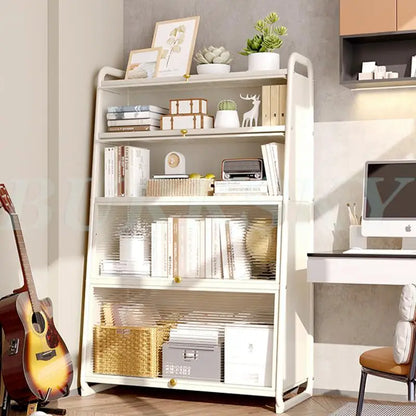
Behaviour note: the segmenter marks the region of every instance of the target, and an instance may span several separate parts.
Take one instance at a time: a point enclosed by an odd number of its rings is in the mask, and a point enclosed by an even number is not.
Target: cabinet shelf
[[[188,380],[180,379],[178,382],[177,388],[181,390],[186,390],[234,394],[247,394],[268,397],[273,397],[275,394],[275,387],[263,387],[228,384],[221,382],[212,382],[200,380]],[[124,385],[147,387],[170,388],[169,383],[170,379],[161,377],[153,378],[107,375],[91,373],[86,375],[86,381],[92,383],[98,383]]]
[[[118,206],[128,206],[151,205],[159,206],[170,205],[176,206],[185,205],[238,205],[273,206],[282,202],[282,196],[271,196],[248,195],[244,196],[218,196],[194,197],[190,196],[178,197],[138,197],[134,198],[130,197],[115,197],[111,198],[101,197],[97,197],[95,201],[97,205]]]
[[[99,88],[108,91],[115,91],[128,89],[130,90],[139,89],[143,91],[149,90],[153,91],[157,88],[169,88],[169,91],[175,91],[186,88],[205,87],[226,88],[230,86],[236,87],[240,86],[245,87],[257,87],[263,85],[266,78],[270,84],[282,84],[286,83],[287,77],[287,69],[281,69],[276,71],[252,71],[232,72],[225,74],[217,74],[191,75],[187,81],[184,77],[174,77],[152,78],[137,80],[105,80],[100,83]]]
[[[259,279],[241,280],[207,279],[197,279],[185,278],[179,283],[175,283],[172,279],[164,278],[129,276],[105,275],[91,281],[92,287],[121,288],[150,289],[186,290],[195,291],[205,291],[246,293],[276,293],[279,283],[275,280],[263,280]]]
[[[106,67],[98,74],[91,190],[90,225],[86,273],[80,377],[82,394],[90,393],[89,382],[276,397],[276,413],[281,413],[312,395],[312,359],[313,355],[312,288],[306,281],[307,252],[312,251],[313,189],[313,70],[310,60],[294,52],[289,58],[287,70],[231,73],[216,75],[191,75],[187,81],[183,77],[124,80],[124,71]],[[139,328],[157,320],[201,326],[216,324],[225,335],[218,340],[217,348],[225,348],[227,326],[243,325],[250,330],[259,326],[270,334],[270,342],[261,342],[267,351],[256,359],[256,370],[238,362],[242,385],[196,379],[178,378],[176,387],[170,386],[163,366],[164,356],[154,378],[93,373],[97,344],[93,329],[105,322],[114,322],[122,315]],[[166,154],[172,151],[183,153],[186,163],[186,172],[212,173],[219,179],[223,159],[262,158],[262,144],[278,142],[283,144],[285,162],[280,177],[284,195],[276,196],[251,195],[174,197],[104,197],[106,180],[104,166],[106,147],[125,144],[149,149],[150,176],[163,172]],[[287,84],[285,125],[194,130],[189,128],[184,136],[179,130],[167,130],[128,132],[107,132],[106,110],[111,106],[151,104],[166,108],[170,99],[201,97],[208,101],[207,114],[215,114],[217,103],[223,99],[239,100],[241,96],[262,94],[264,86]],[[221,360],[221,380],[236,381],[232,361],[224,356]],[[305,381],[307,389],[284,401],[285,391],[297,389]],[[138,261],[140,268],[119,267],[127,258]],[[239,102],[239,116],[253,107],[249,101]],[[178,284],[172,279],[173,275],[186,276]],[[193,345],[197,339],[189,337],[189,345]],[[113,320],[102,321],[104,313]],[[195,276],[213,276],[217,278],[195,278]],[[136,275],[123,272],[145,271]],[[245,280],[226,278],[243,276]],[[127,238],[133,232],[138,238]],[[121,374],[130,373],[123,370],[115,370]],[[228,343],[234,339],[228,333]]]
[[[189,143],[193,143],[198,140],[215,139],[224,139],[227,141],[235,141],[243,139],[255,140],[267,138],[273,138],[274,141],[283,142],[285,131],[285,126],[259,126],[257,127],[246,127],[223,129],[225,128],[195,129],[188,129],[187,133],[183,136],[179,130],[161,130],[141,132],[128,132],[118,133],[106,132],[99,135],[99,142],[107,144],[114,141],[120,142],[136,140],[141,143],[159,143],[168,142],[174,144],[178,143],[182,144]]]
[[[411,57],[415,54],[414,45],[416,38],[416,31],[403,31],[399,32],[389,32],[342,36],[340,38],[340,84],[352,89],[367,88],[380,88],[407,87],[416,85],[416,78],[410,77],[411,73]],[[358,80],[358,73],[361,72],[361,64],[366,61],[375,61],[378,66],[386,66],[387,71],[399,72],[399,78],[394,79],[368,80]]]

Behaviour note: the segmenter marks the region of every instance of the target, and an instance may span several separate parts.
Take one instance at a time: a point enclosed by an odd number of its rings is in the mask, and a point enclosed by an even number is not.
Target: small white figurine
[[[249,96],[248,97],[248,93],[244,98],[240,93],[240,98],[244,99],[245,100],[252,100],[253,108],[245,113],[244,114],[243,116],[242,127],[248,126],[252,127],[253,125],[253,120],[256,127],[258,124],[258,117],[260,102],[260,96],[253,95]]]

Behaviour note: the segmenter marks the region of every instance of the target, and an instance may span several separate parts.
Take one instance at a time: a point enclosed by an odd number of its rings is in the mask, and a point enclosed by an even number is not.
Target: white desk
[[[314,283],[332,283],[355,284],[404,285],[410,283],[416,283],[416,255],[399,256],[393,255],[376,255],[354,254],[332,253],[308,253],[307,272],[307,281]]]

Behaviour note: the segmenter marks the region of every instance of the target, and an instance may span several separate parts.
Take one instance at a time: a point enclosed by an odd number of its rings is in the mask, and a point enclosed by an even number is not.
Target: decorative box
[[[163,355],[163,360],[162,373],[163,377],[176,378],[197,379],[221,382],[221,347],[218,345],[199,345],[188,343],[185,344],[173,342],[165,342],[162,347]]]
[[[182,114],[178,115],[166,115],[161,117],[161,129],[165,130],[178,129],[198,129],[213,128],[213,116],[202,114],[195,114],[185,115]]]
[[[200,113],[203,114],[207,114],[207,100],[200,98],[191,98],[187,99],[174,99],[170,100],[170,114],[196,114]]]
[[[272,384],[272,353],[273,345],[272,341],[273,329],[272,325],[239,325],[227,325],[225,328],[224,351],[224,383],[262,386],[266,386],[270,387]]]

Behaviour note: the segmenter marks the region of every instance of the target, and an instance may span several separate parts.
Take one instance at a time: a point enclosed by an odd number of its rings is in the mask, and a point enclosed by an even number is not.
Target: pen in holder
[[[350,248],[361,248],[366,249],[367,247],[367,238],[361,234],[361,225],[350,225],[349,230],[349,244]]]

